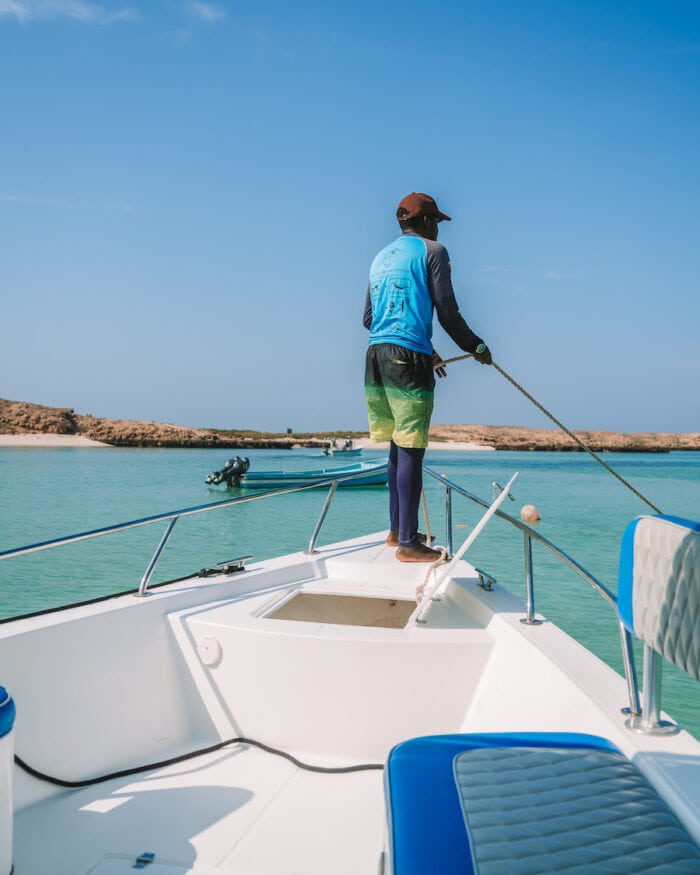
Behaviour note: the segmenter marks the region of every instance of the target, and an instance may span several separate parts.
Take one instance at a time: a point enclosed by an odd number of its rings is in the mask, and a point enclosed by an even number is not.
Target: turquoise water
[[[0,551],[163,512],[214,502],[238,493],[204,484],[204,478],[236,453],[218,450],[67,449],[0,448]],[[537,529],[615,592],[620,538],[627,522],[649,509],[591,458],[579,453],[427,452],[425,464],[488,501],[493,479],[503,484],[518,470],[514,502],[506,501],[502,509],[516,517],[524,504],[536,504],[542,518]],[[161,523],[0,562],[0,619],[137,587],[167,523]],[[154,582],[183,576],[237,556],[252,554],[256,560],[306,548],[323,503],[325,490],[270,498],[180,519],[153,578]],[[611,608],[586,584],[541,547],[534,545],[536,608],[620,671],[618,628]],[[608,454],[604,459],[665,513],[700,519],[700,453]],[[387,488],[339,489],[319,540],[320,544],[387,528]],[[521,597],[525,594],[522,535],[502,520],[494,519],[472,547],[467,557]],[[700,738],[700,699],[697,683],[670,668],[664,672],[664,708]],[[249,451],[252,470],[299,470],[327,466],[327,458],[312,450],[274,451]],[[455,550],[480,518],[480,507],[455,495],[453,513]],[[431,478],[425,480],[432,530],[444,541],[444,492]],[[386,457],[381,452],[365,452],[364,459]]]

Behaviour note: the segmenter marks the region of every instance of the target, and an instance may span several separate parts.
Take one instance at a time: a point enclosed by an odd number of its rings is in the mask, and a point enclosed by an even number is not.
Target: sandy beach
[[[456,451],[464,452],[475,451],[495,451],[495,447],[480,444],[471,442],[446,440],[448,441],[430,441],[427,449],[431,451],[435,450]],[[355,445],[370,450],[389,449],[389,443],[375,443],[368,440],[357,440]]]
[[[68,447],[110,447],[110,444],[97,441],[78,435],[40,434],[19,434],[17,435],[0,435],[0,447],[28,447],[45,448]]]
[[[27,447],[46,448],[69,447],[73,448],[88,447],[109,447],[113,445],[76,435],[40,434],[5,435],[0,435],[0,447]],[[495,448],[470,442],[448,441],[431,441],[428,446],[428,450],[467,451],[493,450]],[[374,443],[367,440],[358,440],[357,445],[370,450],[379,450],[388,449],[389,443]]]

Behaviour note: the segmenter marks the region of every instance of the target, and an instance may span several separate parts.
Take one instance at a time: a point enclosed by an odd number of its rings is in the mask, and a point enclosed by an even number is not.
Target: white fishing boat
[[[250,494],[3,552],[2,560],[140,526],[168,524],[137,591],[0,623],[0,630],[0,764],[0,875],[55,875],[120,875],[144,868],[150,875],[378,875],[565,873],[699,873],[700,869],[700,744],[659,709],[661,658],[677,663],[696,680],[700,672],[700,526],[671,518],[646,516],[632,523],[623,540],[619,596],[523,521],[509,515],[490,503],[426,467],[425,474],[445,488],[445,562],[436,566],[398,563],[382,531],[319,547],[319,534],[338,482],[332,482],[306,549],[268,561],[232,560],[211,576],[151,585],[154,570],[178,519],[206,512],[236,515],[236,504],[269,498],[267,493]],[[534,540],[608,603],[610,623],[618,629],[627,676],[622,677],[535,610],[532,558]],[[526,602],[467,560],[469,546],[495,513],[525,545]],[[452,500],[458,495],[487,510],[462,546],[452,544]],[[644,642],[644,680],[641,701],[634,669],[633,634]]]
[[[337,439],[333,439],[328,442],[328,446],[324,447],[323,454],[326,455],[360,456],[364,448],[352,439],[345,439],[341,441]]]

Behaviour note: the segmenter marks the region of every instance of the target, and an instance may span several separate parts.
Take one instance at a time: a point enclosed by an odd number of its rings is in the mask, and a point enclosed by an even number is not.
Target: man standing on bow
[[[439,323],[459,347],[483,364],[492,364],[489,348],[469,327],[459,312],[451,282],[449,257],[446,248],[437,242],[439,222],[451,219],[439,210],[434,199],[426,194],[413,192],[400,201],[396,215],[403,234],[382,250],[372,262],[363,320],[371,335],[366,357],[365,390],[371,441],[390,441],[388,480],[390,500],[390,530],[386,544],[398,547],[396,556],[402,562],[432,562],[440,557],[440,553],[425,544],[425,536],[418,532],[418,511],[422,486],[422,463],[428,440],[435,382],[434,365],[440,358],[432,347],[433,312],[437,311]],[[446,376],[443,368],[437,368],[437,376]]]

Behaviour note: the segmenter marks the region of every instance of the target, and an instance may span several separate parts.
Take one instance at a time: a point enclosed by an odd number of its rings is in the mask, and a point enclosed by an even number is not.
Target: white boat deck
[[[290,578],[268,562],[261,570],[269,585],[241,597],[220,599],[163,614],[218,736],[194,738],[178,748],[202,749],[219,739],[245,735],[289,752],[314,765],[339,766],[383,762],[391,746],[404,737],[406,720],[418,731],[458,731],[464,711],[462,697],[452,702],[448,721],[443,708],[425,711],[415,706],[415,683],[427,683],[431,672],[440,671],[447,634],[453,646],[468,630],[478,648],[494,644],[482,624],[464,614],[458,622],[449,601],[435,606],[435,632],[272,619],[262,616],[297,591],[411,599],[426,570],[424,565],[400,565],[381,540],[365,541],[339,551],[321,550],[317,564],[299,557],[301,571]],[[130,873],[139,855],[149,852],[157,855],[146,871],[171,874],[220,872],[259,875],[329,873],[329,860],[338,875],[379,872],[383,846],[384,808],[381,770],[324,775],[300,769],[285,759],[242,744],[164,768],[75,790],[66,790],[18,810],[15,816],[14,875],[73,875]],[[201,643],[217,636],[224,656],[215,666],[204,666]],[[54,774],[65,775],[65,766],[45,752],[41,766]],[[422,635],[426,648],[416,655],[405,639]],[[366,642],[365,661],[358,657],[357,642]],[[152,754],[145,759],[132,755],[131,764],[157,760]],[[17,747],[27,759],[30,753],[21,738]],[[91,610],[104,616],[108,606],[96,605]],[[156,590],[150,601],[168,597]],[[327,697],[317,696],[325,685]]]
[[[382,845],[383,813],[381,772],[323,775],[301,770],[284,759],[253,748],[233,747],[164,769],[67,793],[60,799],[51,798],[16,815],[15,875],[75,875],[89,872],[98,875],[132,872],[137,857],[144,852],[156,853],[155,863],[168,866],[166,872],[222,872],[240,875],[277,875],[296,872],[317,875],[328,872],[329,859],[338,875],[377,872]],[[158,875],[159,869],[150,864],[146,871]]]
[[[374,625],[358,607],[357,625],[333,622],[330,595],[375,598],[383,616],[386,606],[412,598],[427,569],[423,564],[401,564],[376,535],[321,549],[317,556],[265,561],[233,579],[182,582],[157,590],[147,600],[122,599],[28,620],[14,643],[0,634],[0,656],[16,675],[6,680],[18,704],[16,752],[37,768],[70,779],[107,773],[207,747],[222,739],[244,736],[292,754],[307,763],[330,767],[383,762],[394,743],[418,735],[488,731],[588,732],[608,737],[654,779],[693,834],[699,836],[700,745],[684,733],[671,739],[637,736],[624,728],[625,684],[619,676],[553,625],[524,626],[522,603],[500,586],[484,592],[471,565],[461,562],[443,600],[432,607],[425,626]],[[156,855],[145,871],[154,875],[233,873],[240,875],[377,875],[384,844],[382,772],[320,774],[302,770],[284,759],[253,747],[236,745],[179,764],[77,790],[54,791],[18,772],[19,807],[15,815],[14,875],[124,875],[144,852]],[[58,657],[45,668],[46,685],[33,696],[23,686],[23,668],[41,648],[47,634]],[[321,596],[306,619],[290,619],[291,598],[298,593]],[[114,649],[120,652],[120,677],[114,677]],[[71,643],[67,649],[54,646],[64,631]],[[268,616],[285,605],[281,619]]]

